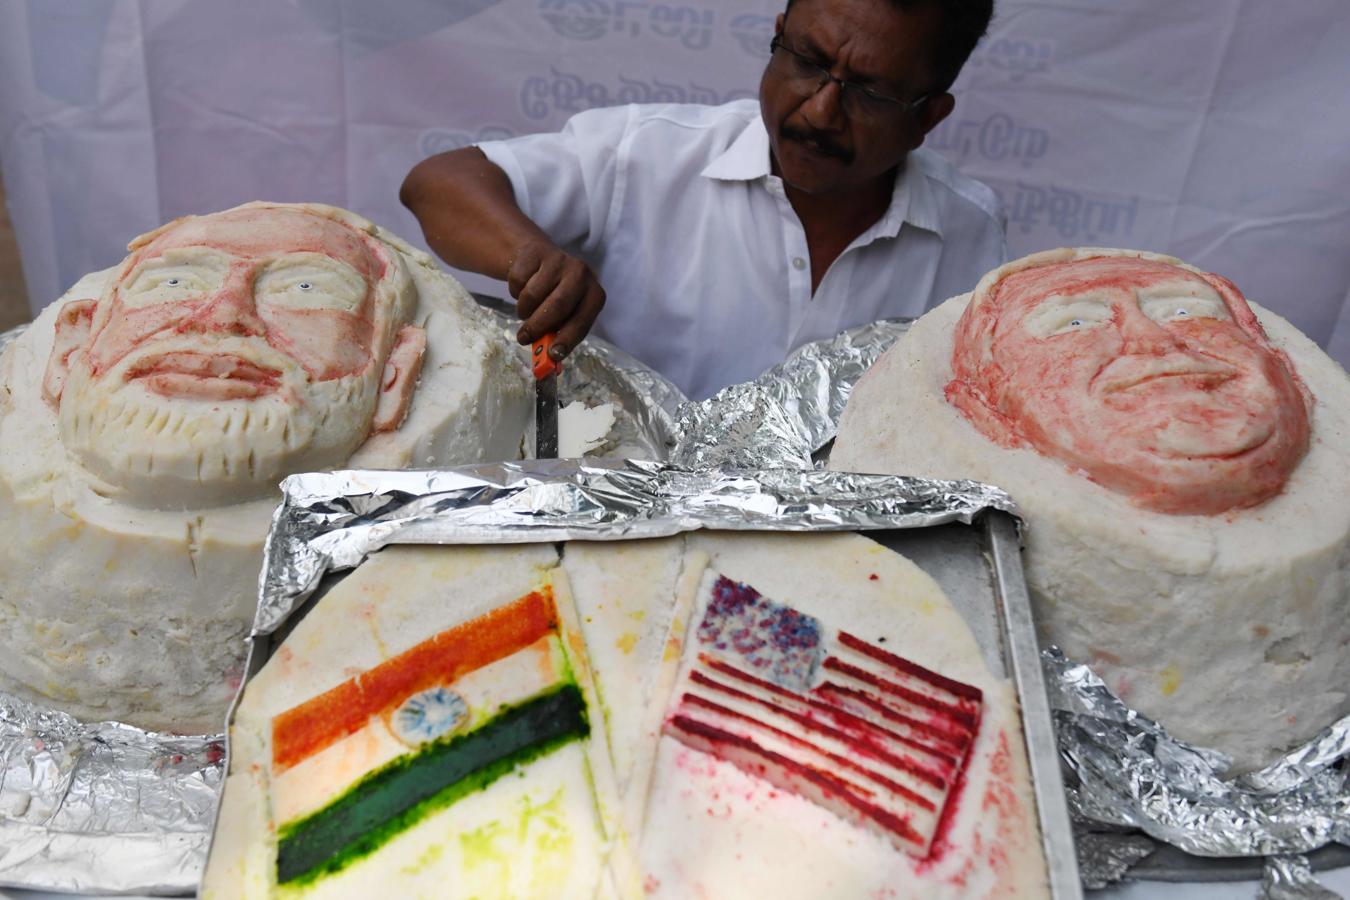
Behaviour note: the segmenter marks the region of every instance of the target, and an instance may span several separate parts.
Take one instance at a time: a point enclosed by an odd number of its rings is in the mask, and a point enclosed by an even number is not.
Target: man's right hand
[[[558,249],[545,232],[520,211],[507,175],[474,146],[432,156],[417,164],[405,179],[399,196],[420,222],[429,247],[452,266],[505,280],[523,323],[517,335],[521,344],[529,344],[551,332],[557,332],[550,356],[559,361],[588,333],[605,303],[605,293],[587,263]]]
[[[520,243],[509,264],[506,279],[510,295],[517,300],[517,314],[524,321],[517,334],[519,343],[528,345],[551,332],[557,332],[549,355],[556,361],[561,360],[589,332],[605,303],[605,291],[588,265],[583,260],[568,254],[545,239],[532,239]]]

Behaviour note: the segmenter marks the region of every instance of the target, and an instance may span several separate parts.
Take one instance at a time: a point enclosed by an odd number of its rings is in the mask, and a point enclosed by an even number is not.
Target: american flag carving
[[[714,754],[752,775],[821,805],[849,821],[885,836],[900,850],[921,858],[928,855],[944,810],[979,729],[983,695],[978,688],[949,679],[842,630],[829,637],[819,620],[763,596],[750,586],[715,574],[704,582],[708,600],[690,651],[697,654],[677,691],[675,709],[665,722],[664,732],[695,749]]]

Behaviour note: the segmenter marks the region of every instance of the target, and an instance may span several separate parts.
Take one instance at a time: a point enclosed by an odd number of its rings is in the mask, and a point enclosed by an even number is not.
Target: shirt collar
[[[771,174],[769,139],[761,116],[755,115],[747,123],[745,128],[732,144],[701,171],[704,177],[721,180],[738,181],[754,180]]]
[[[910,154],[894,185],[891,202],[885,214],[868,231],[867,238],[897,237],[903,223],[940,234],[942,230],[935,197],[925,173],[921,149]],[[769,139],[762,118],[755,115],[734,142],[702,170],[701,175],[712,179],[732,181],[751,181],[771,175]]]

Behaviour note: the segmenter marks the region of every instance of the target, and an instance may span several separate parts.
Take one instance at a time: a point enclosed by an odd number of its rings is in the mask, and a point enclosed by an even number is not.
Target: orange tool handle
[[[553,360],[549,354],[550,349],[554,342],[555,334],[551,333],[544,336],[532,344],[532,368],[535,379],[539,380],[555,374],[562,370],[562,364]]]

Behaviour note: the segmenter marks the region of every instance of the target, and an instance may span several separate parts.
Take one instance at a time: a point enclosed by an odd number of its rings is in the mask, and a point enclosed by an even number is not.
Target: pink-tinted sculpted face
[[[268,354],[261,345],[296,361],[313,381],[320,382],[355,374],[371,365],[375,314],[372,289],[388,264],[372,240],[340,222],[300,211],[243,209],[189,220],[170,229],[136,252],[130,269],[103,302],[112,304],[89,346],[87,360],[95,380],[135,351],[137,359],[123,376],[164,397],[225,400],[258,397],[280,389],[279,371],[265,363]],[[252,338],[262,353],[250,354],[212,349],[213,338]],[[181,337],[199,338],[199,349],[182,349]],[[164,353],[149,352],[157,341],[167,339]]]
[[[425,346],[423,329],[408,323],[418,299],[409,271],[394,247],[338,219],[343,213],[328,207],[255,204],[171,224],[138,244],[100,298],[73,300],[60,310],[43,390],[57,412],[63,443],[79,462],[126,502],[183,507],[225,503],[270,493],[285,474],[339,465],[374,431],[396,429],[408,410]]]
[[[1271,348],[1244,298],[1230,282],[1161,261],[1122,256],[1106,256],[1037,266],[1008,274],[968,308],[957,327],[948,397],[986,436],[1006,447],[1029,447],[1057,459],[1147,509],[1174,514],[1214,514],[1261,503],[1278,493],[1308,447],[1309,424],[1306,394],[1284,355]]]

